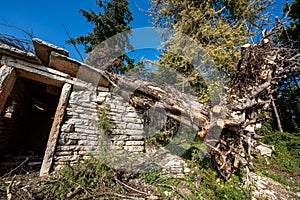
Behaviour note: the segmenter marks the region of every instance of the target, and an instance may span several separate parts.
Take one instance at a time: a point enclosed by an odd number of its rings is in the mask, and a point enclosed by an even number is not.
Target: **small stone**
[[[267,147],[262,145],[259,145],[255,147],[255,150],[258,150],[262,156],[272,157],[271,156],[273,150],[272,149],[272,148]]]
[[[130,139],[130,137],[126,135],[114,135],[112,139],[115,141],[122,141]]]
[[[168,191],[164,191],[164,195],[168,197],[171,197],[172,193]]]
[[[256,129],[261,129],[262,128],[262,124],[261,123],[257,123],[255,126]]]
[[[141,130],[127,130],[126,133],[131,136],[134,135],[138,135],[142,136],[144,132],[143,129],[139,129]]]
[[[126,146],[142,146],[146,143],[144,141],[126,141]]]
[[[128,140],[134,141],[139,140],[143,140],[144,138],[144,136],[142,135],[132,135],[130,136],[129,136]],[[141,133],[142,133],[142,132],[141,131]]]
[[[126,125],[127,130],[128,129],[139,130],[143,129],[143,125],[141,124],[136,124],[130,123]]]
[[[114,141],[113,144],[117,146],[124,146],[125,144],[125,142],[123,141]]]
[[[65,124],[63,125],[61,130],[64,132],[68,133],[76,131],[75,130],[75,125],[73,124]]]
[[[212,108],[212,112],[216,114],[220,114],[222,111],[222,107],[219,105],[217,105]]]
[[[124,149],[130,152],[143,152],[145,148],[142,146],[124,146]]]
[[[244,130],[244,131],[251,132],[251,133],[255,132],[254,127],[253,125],[248,125]]]

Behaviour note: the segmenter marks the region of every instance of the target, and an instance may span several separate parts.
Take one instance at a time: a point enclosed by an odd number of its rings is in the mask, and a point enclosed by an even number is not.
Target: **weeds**
[[[210,166],[210,157],[206,157],[201,159],[199,157],[191,159],[190,158],[190,162],[198,161],[193,164],[192,173],[189,175],[181,178],[177,178],[167,177],[161,176],[161,171],[155,168],[148,171],[139,171],[139,177],[143,179],[147,183],[156,187],[155,193],[159,195],[170,198],[175,198],[175,196],[183,196],[187,199],[217,199],[251,199],[249,190],[243,190],[240,186],[243,177],[243,173],[238,173],[226,181],[219,177],[216,171],[213,170]],[[193,148],[193,156],[200,156],[196,152],[196,148]],[[172,187],[172,189],[164,187],[167,185]]]
[[[273,145],[275,146],[275,150],[272,155],[272,156],[269,160],[270,164],[267,165],[263,157],[257,154],[254,160],[253,159],[254,165],[252,170],[263,175],[273,179],[273,180],[290,187],[292,191],[296,192],[300,192],[300,182],[298,177],[300,176],[300,165],[299,167],[300,159],[300,133],[274,132],[276,133],[266,135],[261,141],[266,144]]]
[[[45,182],[41,186],[41,192],[37,195],[41,198],[48,199],[54,198],[55,199],[72,199],[74,196],[79,197],[90,196],[101,193],[110,193],[118,186],[114,180],[115,172],[110,169],[101,163],[97,158],[91,157],[90,159],[82,160],[78,160],[77,164],[73,166],[67,165],[62,169],[58,178],[52,178]]]
[[[102,103],[99,107],[98,104],[96,108],[97,112],[97,116],[100,132],[100,134],[104,134],[110,137],[111,137],[112,132],[112,128],[117,125],[109,119],[110,104]]]

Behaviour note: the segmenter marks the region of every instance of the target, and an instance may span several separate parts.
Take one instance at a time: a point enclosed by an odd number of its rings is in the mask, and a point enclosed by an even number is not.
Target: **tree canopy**
[[[158,65],[172,68],[184,75],[196,92],[202,97],[207,95],[212,89],[207,86],[200,71],[203,65],[207,72],[207,66],[212,66],[218,69],[224,78],[229,77],[236,68],[240,55],[241,46],[249,42],[256,33],[256,31],[264,25],[266,18],[265,10],[271,4],[269,0],[261,0],[257,1],[251,0],[241,0],[237,1],[225,0],[220,1],[210,0],[206,1],[200,0],[152,0],[152,16],[154,19],[154,25],[160,28],[168,28],[173,29],[175,33],[171,41],[181,41],[182,34],[195,41],[205,52],[201,59],[201,63],[196,63],[202,66],[196,66],[185,57],[176,53],[177,48],[180,52],[185,45],[184,43],[174,42],[166,48],[165,52],[161,56]],[[193,48],[189,51],[193,55]]]
[[[280,118],[282,122],[283,128],[285,131],[294,132],[299,132],[300,128],[300,97],[299,99],[300,91],[300,73],[299,66],[293,61],[299,59],[300,49],[300,34],[299,36],[300,28],[300,16],[299,12],[300,8],[300,0],[293,0],[291,4],[287,4],[283,9],[287,16],[290,23],[286,23],[284,29],[280,35],[278,40],[280,45],[286,50],[291,49],[288,53],[292,59],[292,63],[288,62],[284,63],[285,66],[293,66],[296,64],[296,67],[291,67],[291,69],[284,71],[282,75],[282,78],[278,80],[277,92],[276,94],[277,102],[279,109]]]
[[[293,2],[291,4],[284,7],[284,11],[286,12],[288,16],[290,21],[291,21],[289,26],[287,28],[287,32],[289,37],[294,40],[299,40],[300,38],[299,31],[300,33],[300,11],[299,13],[300,7],[300,1],[298,0],[293,0]]]
[[[114,60],[110,62],[109,66],[106,66],[106,70],[112,71],[118,73],[123,73],[134,67],[134,60],[130,58],[124,53],[126,49],[132,49],[131,45],[128,38],[128,34],[132,28],[129,24],[133,19],[131,11],[129,9],[129,4],[127,0],[99,0],[95,3],[99,6],[99,13],[92,10],[88,11],[81,9],[80,11],[82,15],[86,18],[88,22],[92,23],[94,27],[91,32],[84,36],[79,36],[79,37],[68,40],[67,43],[78,44],[84,45],[86,53],[90,53],[98,46],[104,41],[109,40],[109,47],[105,48],[105,52],[103,52],[103,48],[99,54],[95,53],[89,58],[89,62],[95,63],[95,60],[102,58],[113,57],[114,54],[117,58],[113,58]]]
[[[84,44],[86,52],[90,52],[98,45],[102,42],[111,37],[117,34],[131,29],[130,23],[133,19],[132,14],[129,9],[127,0],[113,0],[109,1],[105,0],[99,0],[95,3],[99,6],[99,13],[92,10],[88,11],[81,9],[80,11],[82,15],[86,18],[88,22],[94,24],[94,29],[85,36],[80,36],[76,38],[70,40],[67,42],[71,43]],[[125,43],[121,45],[125,47],[129,47],[129,44]]]
[[[197,41],[209,54],[213,59],[219,69],[227,72],[233,70],[239,58],[239,50],[242,45],[248,42],[255,33],[256,28],[261,27],[266,19],[264,12],[270,3],[270,0],[261,0],[257,1],[249,0],[241,0],[237,1],[225,0],[220,1],[210,0],[206,1],[198,0],[181,0],[177,1],[173,0],[152,0],[152,15],[155,20],[155,26],[173,28],[176,32],[180,32]],[[168,62],[170,54],[167,53],[161,57],[164,62]]]

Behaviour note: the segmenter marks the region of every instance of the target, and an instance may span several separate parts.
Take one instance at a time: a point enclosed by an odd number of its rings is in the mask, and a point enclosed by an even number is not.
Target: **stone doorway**
[[[0,153],[1,157],[0,170],[1,175],[11,172],[16,173],[25,173],[28,171],[36,171],[40,170],[46,148],[49,135],[58,103],[61,91],[60,87],[53,86],[23,78],[17,78],[12,91],[8,97],[0,117]]]

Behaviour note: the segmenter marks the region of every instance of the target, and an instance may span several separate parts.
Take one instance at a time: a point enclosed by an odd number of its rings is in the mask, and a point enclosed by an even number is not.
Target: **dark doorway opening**
[[[48,139],[55,113],[58,104],[61,88],[44,84],[39,82],[18,78],[16,82],[13,90],[7,100],[5,108],[1,114],[0,119],[0,175],[20,174],[35,171],[39,171],[41,166]]]

